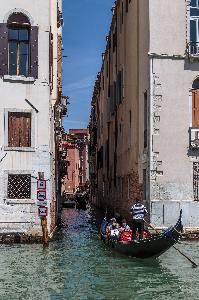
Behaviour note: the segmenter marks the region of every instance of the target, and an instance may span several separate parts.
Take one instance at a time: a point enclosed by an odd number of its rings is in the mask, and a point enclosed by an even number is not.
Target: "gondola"
[[[76,204],[76,208],[79,209],[86,210],[88,201],[88,196],[86,192],[81,192],[83,193],[76,193],[75,198]]]
[[[163,231],[159,234],[155,235],[151,235],[147,238],[137,241],[128,241],[112,240],[106,236],[106,228],[108,223],[105,217],[102,223],[100,229],[101,240],[102,239],[104,243],[114,250],[125,255],[137,258],[143,258],[141,259],[152,257],[158,257],[166,251],[176,243],[177,243],[181,236],[182,228],[182,211],[181,209],[179,218],[176,225],[170,227]]]

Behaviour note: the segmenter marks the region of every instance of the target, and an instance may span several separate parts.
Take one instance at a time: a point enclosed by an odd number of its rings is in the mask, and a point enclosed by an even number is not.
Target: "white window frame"
[[[199,0],[196,0],[196,6],[191,6],[191,0],[190,1],[190,7],[195,8],[199,8]]]

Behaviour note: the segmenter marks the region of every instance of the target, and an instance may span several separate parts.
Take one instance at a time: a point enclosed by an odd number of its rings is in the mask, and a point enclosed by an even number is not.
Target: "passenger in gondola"
[[[131,230],[130,229],[130,227],[127,223],[126,219],[123,219],[122,222],[122,224],[120,228],[119,229],[120,232],[125,231]]]
[[[122,222],[122,224],[120,228],[119,229],[120,234],[119,239],[119,240],[124,242],[128,242],[132,240],[132,231],[130,227],[127,223],[126,219],[123,219]]]
[[[120,234],[119,230],[118,225],[117,223],[113,223],[112,226],[112,228],[110,234],[110,239],[113,241],[115,241],[119,239],[119,234]]]
[[[135,241],[137,239],[136,234],[138,230],[138,239],[143,239],[144,225],[144,218],[148,213],[146,208],[141,202],[138,198],[136,198],[135,203],[132,207],[131,209],[132,217],[133,233],[134,239]]]
[[[106,233],[108,237],[113,237],[111,236],[119,235],[119,225],[116,220],[116,218],[112,218],[111,217],[110,222],[108,225],[106,229]]]

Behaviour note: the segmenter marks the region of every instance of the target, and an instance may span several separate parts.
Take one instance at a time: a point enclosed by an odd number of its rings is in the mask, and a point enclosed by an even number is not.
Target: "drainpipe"
[[[149,111],[150,118],[149,131],[149,138],[150,136],[149,149],[150,153],[149,154],[149,194],[150,212],[150,218],[151,216],[151,173],[153,162],[153,96],[154,92],[153,87],[153,57],[149,57],[150,71],[150,106]]]

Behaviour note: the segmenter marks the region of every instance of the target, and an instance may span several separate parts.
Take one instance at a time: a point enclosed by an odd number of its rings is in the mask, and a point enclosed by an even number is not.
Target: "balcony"
[[[189,130],[189,148],[192,149],[199,149],[199,128],[190,127]]]
[[[199,42],[190,42],[189,44],[188,42],[187,49],[187,54],[190,56],[195,57],[199,56]]]

